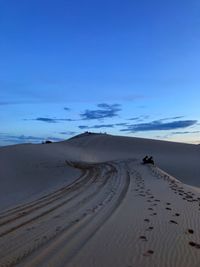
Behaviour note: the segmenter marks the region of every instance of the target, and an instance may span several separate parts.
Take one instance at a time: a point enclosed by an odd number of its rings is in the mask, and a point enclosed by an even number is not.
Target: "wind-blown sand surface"
[[[199,157],[199,146],[134,138],[118,137],[106,135],[84,135],[64,142],[41,145],[22,145],[0,148],[1,183],[4,189],[0,192],[3,197],[3,202],[0,217],[0,266],[89,266],[122,266],[179,267],[200,266],[200,235],[199,231],[200,217],[200,193],[199,188],[193,185],[199,185],[200,168],[198,163]],[[156,160],[156,166],[140,164],[141,158],[146,154],[152,154]],[[11,193],[7,195],[3,193],[6,189]],[[167,171],[175,176],[168,175]],[[26,189],[31,195],[26,194]],[[17,188],[15,193],[15,184]]]

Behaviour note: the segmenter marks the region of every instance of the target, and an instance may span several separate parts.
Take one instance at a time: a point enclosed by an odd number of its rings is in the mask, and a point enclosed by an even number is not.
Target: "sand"
[[[60,152],[59,146],[23,144],[25,145],[8,146],[0,148],[0,195],[0,211],[13,205],[16,205],[25,201],[34,199],[59,188],[64,184],[70,183],[80,175],[80,170],[73,168],[70,166],[66,166],[65,161],[66,157],[62,149]]]
[[[45,145],[24,145],[0,148],[0,159],[7,163],[7,167],[11,168],[10,158],[12,159],[13,172],[18,169],[18,175],[14,176],[4,166],[4,175],[9,178],[12,193],[15,193],[13,183],[19,180],[18,191],[23,195],[25,190],[30,190],[27,181],[24,187],[25,179],[29,181],[32,192],[31,199],[27,194],[16,203],[9,200],[10,195],[3,200],[10,202],[9,208],[5,209],[6,203],[0,214],[0,266],[95,266],[104,266],[171,267],[179,267],[200,266],[200,236],[199,232],[200,214],[200,193],[199,188],[194,186],[196,177],[192,176],[195,167],[197,172],[199,167],[194,164],[198,153],[197,146],[133,138],[119,137],[104,135],[86,135],[63,142]],[[188,155],[183,154],[184,149],[191,156],[187,171],[182,180],[170,175],[162,169],[161,165],[166,166],[165,170],[170,167],[169,162],[165,163],[166,158],[171,156],[174,160],[169,173],[176,172],[178,177],[183,177],[179,157],[174,155],[174,153],[187,159]],[[160,163],[155,166],[141,164],[140,156],[146,154],[146,149],[157,156],[162,155]],[[33,180],[36,173],[39,180],[45,177],[46,185],[41,187]],[[45,167],[34,170],[40,164],[46,162]],[[185,180],[192,181],[189,185],[185,184]],[[29,161],[33,161],[31,165],[27,165]],[[13,161],[16,157],[16,167]],[[66,171],[59,172],[59,168]]]
[[[88,135],[86,134],[79,138],[72,139],[67,142],[76,147],[83,148],[83,153],[81,153],[83,161],[96,162],[109,160],[124,159],[134,158],[139,159],[143,158],[146,155],[152,155],[154,158],[157,165],[164,170],[173,176],[179,179],[184,183],[200,187],[200,166],[199,162],[200,156],[200,146],[196,145],[162,141],[147,139],[130,137],[126,137],[107,135]]]

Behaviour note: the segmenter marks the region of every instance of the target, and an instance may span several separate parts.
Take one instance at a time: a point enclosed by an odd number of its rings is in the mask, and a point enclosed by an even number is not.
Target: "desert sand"
[[[199,162],[200,150],[199,146],[137,138],[132,138],[98,134],[84,134],[63,142],[35,145],[31,144],[10,146],[0,148],[0,176],[1,180],[0,197],[0,266],[55,266],[84,267],[88,266],[131,267],[195,267],[200,266],[200,235],[199,231],[200,219],[200,166]],[[141,160],[146,154],[154,156],[156,165],[141,165]]]

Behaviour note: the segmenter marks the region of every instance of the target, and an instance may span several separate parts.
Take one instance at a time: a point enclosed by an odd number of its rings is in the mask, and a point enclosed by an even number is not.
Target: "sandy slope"
[[[23,145],[9,146],[0,148],[0,210],[1,210],[28,200],[34,199],[46,193],[72,181],[80,174],[80,171],[69,166],[67,167],[65,163],[66,155],[65,151],[58,146],[60,145],[37,145],[25,144]]]
[[[78,147],[87,153],[80,153],[83,155],[83,160],[87,161],[96,162],[109,160],[124,159],[134,158],[141,159],[147,154],[153,156],[157,165],[161,168],[182,181],[183,182],[192,185],[200,187],[200,166],[199,162],[200,156],[200,146],[196,145],[179,143],[162,141],[139,138],[115,136],[109,135],[100,135],[84,135],[81,137],[72,139],[63,143],[67,143],[71,145],[75,148]],[[88,156],[86,159],[86,154]]]
[[[16,209],[10,210],[1,214],[0,222],[1,226],[0,239],[1,252],[0,257],[0,266],[10,266],[18,264],[18,266],[139,266],[188,266],[199,266],[200,260],[200,236],[198,230],[199,222],[199,196],[186,186],[169,176],[164,174],[158,169],[140,165],[140,163],[132,161],[109,162],[91,165],[83,165],[77,166],[84,171],[79,179],[73,183],[53,193],[26,205],[20,206]]]
[[[195,146],[163,143],[140,139],[134,139],[118,137],[96,135],[92,136],[85,136],[56,144],[42,145],[27,145],[8,147],[0,151],[0,161],[10,167],[12,162],[15,176],[4,167],[3,174],[10,180],[11,193],[15,194],[13,183],[18,180],[18,193],[24,194],[24,190],[32,188],[33,198],[26,196],[18,201],[18,205],[0,212],[0,266],[59,266],[67,266],[71,267],[80,266],[101,266],[174,267],[194,267],[200,266],[200,235],[198,230],[200,222],[200,192],[197,187],[189,186],[169,175],[157,167],[142,165],[138,158],[146,152],[147,146],[149,151],[161,156],[161,164],[171,155],[174,159],[172,169],[181,175],[181,167],[177,154],[184,156],[182,152],[186,150],[192,158],[192,166],[198,169],[193,160],[198,153]],[[192,169],[188,164],[188,170],[186,178],[190,180]],[[40,179],[45,179],[44,187],[39,186]],[[4,196],[5,201],[9,201],[10,196]]]

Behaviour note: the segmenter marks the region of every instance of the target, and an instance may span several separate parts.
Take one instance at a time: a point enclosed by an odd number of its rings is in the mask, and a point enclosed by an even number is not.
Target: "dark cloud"
[[[59,132],[59,134],[66,135],[71,135],[69,136],[74,135],[78,132],[70,131],[66,131],[62,132]]]
[[[119,123],[115,124],[115,126],[126,126],[128,124],[126,123]]]
[[[43,138],[34,136],[30,136],[20,135],[19,136],[15,135],[7,135],[7,139],[10,140],[18,140],[19,142],[23,141],[22,142],[26,141],[27,143],[27,141],[30,142],[35,141],[39,141],[43,140]]]
[[[127,120],[139,121],[137,122],[142,121],[143,121],[149,118],[149,115],[141,115],[143,116],[134,117]],[[178,116],[174,117],[171,117],[163,118],[157,121],[159,121],[160,122],[170,120],[175,120],[183,118],[185,116]]]
[[[55,118],[40,117],[39,117],[35,119],[23,119],[27,121],[28,121],[32,120],[30,121],[39,121],[47,123],[55,123],[63,121],[69,121],[67,122],[76,121],[72,119]]]
[[[115,105],[117,104],[111,105],[105,103],[101,103],[97,105],[99,108],[108,109],[110,109],[110,107]]]
[[[44,138],[44,137],[33,136],[19,135],[11,135],[6,133],[6,134],[1,133],[0,136],[0,141],[4,143],[14,144],[31,143],[40,143],[45,140],[58,141],[62,141],[63,139],[55,137],[52,137],[48,136]]]
[[[139,117],[135,117],[128,119],[129,120],[139,120],[141,118]]]
[[[173,120],[184,118],[183,117],[185,116],[178,116],[174,117],[169,117],[158,120],[160,121]]]
[[[88,126],[85,126],[81,125],[77,127],[80,129],[88,129]]]
[[[94,110],[85,110],[85,112],[81,114],[80,115],[83,120],[89,120],[98,119],[111,118],[117,116],[119,111],[121,111],[120,105],[118,104],[114,104],[110,105],[105,103],[102,103],[97,105],[97,107],[100,109]]]
[[[75,119],[71,119],[67,118],[68,119],[64,119],[60,118],[62,119],[56,119],[56,121],[69,121],[67,122],[77,121]]]
[[[104,124],[100,125],[96,125],[89,127],[92,128],[97,128],[95,129],[102,128],[113,128],[114,126],[114,124]]]
[[[35,119],[36,121],[40,121],[50,123],[54,123],[58,122],[54,119],[48,118],[44,118],[40,117]]]
[[[114,126],[114,124],[102,124],[100,125],[86,126],[82,125],[78,126],[80,130],[81,129],[93,129],[96,128],[94,129],[105,128],[113,128]]]
[[[163,124],[162,120],[157,120],[159,121],[153,121],[148,123],[144,123],[128,125],[127,128],[119,130],[121,131],[134,132],[145,131],[149,131],[166,130],[171,130],[181,128],[185,128],[193,125],[197,123],[197,120],[191,120],[175,121],[164,123]]]
[[[149,116],[147,115],[141,115],[143,116],[134,117],[127,120],[139,121],[143,121],[149,118]]]

